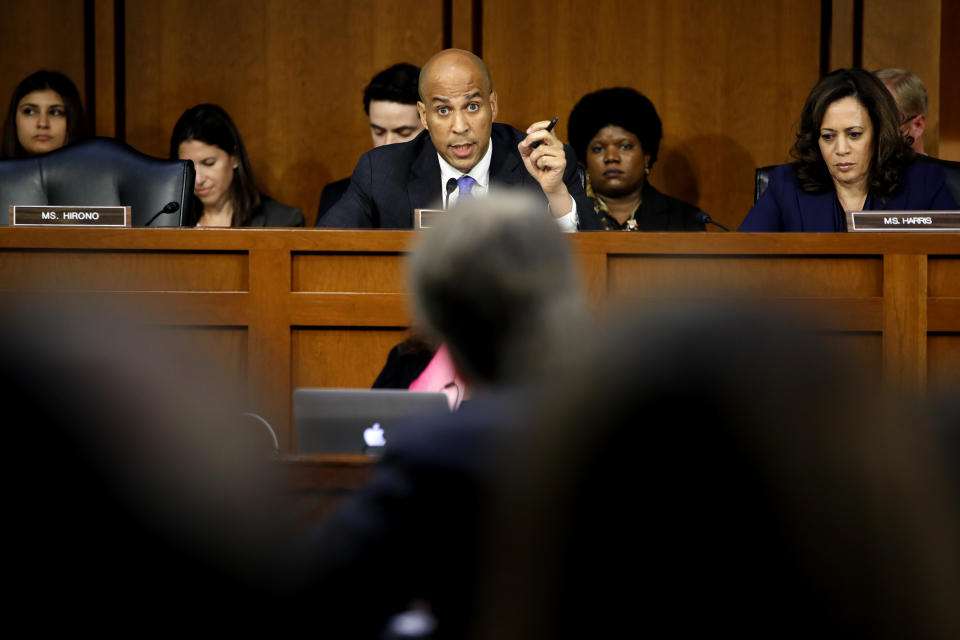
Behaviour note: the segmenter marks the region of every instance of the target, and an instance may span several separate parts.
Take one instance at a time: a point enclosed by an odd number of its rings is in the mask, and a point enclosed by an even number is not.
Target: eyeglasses
[[[901,120],[901,126],[905,126],[918,117],[919,117],[920,114],[916,114],[908,117],[903,117],[905,118]]]

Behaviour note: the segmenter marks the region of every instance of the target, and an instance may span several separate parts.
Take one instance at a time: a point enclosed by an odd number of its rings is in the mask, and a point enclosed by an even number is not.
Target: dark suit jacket
[[[305,222],[303,214],[299,209],[282,204],[266,196],[261,195],[261,205],[245,226],[250,227],[305,227]]]
[[[362,155],[352,176],[349,188],[339,202],[324,215],[317,226],[356,228],[413,228],[415,208],[441,208],[441,177],[437,152],[426,130],[412,141],[375,148]],[[526,134],[507,125],[494,123],[492,130],[493,152],[490,169],[491,190],[503,185],[526,189],[542,194],[539,184],[526,170],[517,147]],[[577,204],[581,229],[599,229],[599,221],[588,201],[572,149],[565,144],[566,160],[564,182]]]
[[[318,207],[315,226],[319,226],[320,221],[327,211],[335,205],[342,197],[346,192],[350,183],[350,178],[345,178],[334,182],[328,183],[322,190]]]
[[[642,194],[642,203],[636,219],[638,231],[700,231],[705,230],[705,223],[698,218],[699,208],[662,193],[655,189],[649,182],[644,182]]]
[[[752,208],[738,230],[758,232],[796,231],[811,232],[836,232],[845,230],[835,213],[837,205],[834,190],[817,194],[807,193],[800,188],[792,164],[777,166],[772,175],[769,186]],[[884,199],[870,196],[873,210],[957,210],[958,205],[947,188],[943,168],[918,158],[909,164],[905,172],[902,188],[894,195]]]

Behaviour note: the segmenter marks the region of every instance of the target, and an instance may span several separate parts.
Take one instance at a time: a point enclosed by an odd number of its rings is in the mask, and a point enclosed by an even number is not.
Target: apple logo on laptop
[[[363,435],[365,443],[368,447],[383,447],[386,443],[383,430],[381,427],[379,422],[378,422],[364,430]]]

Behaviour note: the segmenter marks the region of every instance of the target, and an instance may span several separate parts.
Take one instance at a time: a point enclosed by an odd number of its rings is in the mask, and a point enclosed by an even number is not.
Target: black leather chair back
[[[928,156],[918,156],[917,161],[931,163],[941,167],[945,173],[946,179],[946,186],[953,196],[955,201],[960,205],[960,162],[945,160]]]
[[[920,155],[915,160],[919,162],[926,162],[934,164],[941,167],[944,171],[946,176],[946,184],[957,203],[960,204],[960,162],[946,160]],[[771,165],[755,169],[755,193],[754,202],[756,202],[768,186],[771,174],[777,165]]]
[[[145,155],[127,145],[109,138],[94,138],[38,156],[21,159],[0,161],[0,225],[9,225],[9,205],[86,205],[90,206],[127,205],[132,206],[132,226],[143,226],[171,201],[181,205],[177,212],[159,215],[150,227],[166,227],[181,226],[192,200],[195,178],[194,166],[191,161],[160,159]]]

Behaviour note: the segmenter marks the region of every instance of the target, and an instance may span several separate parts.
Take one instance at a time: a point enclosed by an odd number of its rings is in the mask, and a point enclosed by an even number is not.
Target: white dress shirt
[[[447,208],[452,207],[457,201],[459,197],[459,186],[447,198],[446,187],[448,181],[452,178],[456,180],[467,174],[476,181],[470,192],[472,196],[482,196],[487,194],[489,190],[489,175],[493,149],[493,143],[491,139],[483,156],[480,160],[469,172],[465,174],[451,165],[438,153],[438,157],[441,176],[440,186],[441,192],[441,202],[445,203]],[[555,220],[563,232],[576,232],[578,220],[576,202],[570,195],[573,209],[567,214]]]

